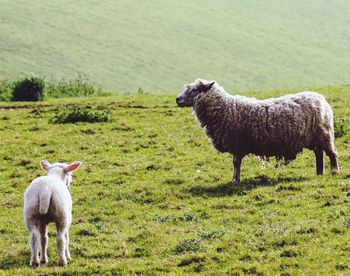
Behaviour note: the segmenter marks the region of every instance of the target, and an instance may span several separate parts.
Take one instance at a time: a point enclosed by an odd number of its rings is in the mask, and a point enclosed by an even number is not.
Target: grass
[[[350,2],[345,0],[315,2],[298,0],[292,1],[212,1],[191,0],[171,1],[151,0],[147,1],[127,0],[105,0],[101,2],[86,0],[82,6],[80,2],[67,0],[37,1],[1,0],[0,21],[0,75],[2,79],[12,79],[23,73],[27,74],[34,73],[49,77],[70,79],[81,71],[105,90],[117,92],[136,91],[140,88],[147,92],[174,92],[182,89],[183,84],[189,82],[198,77],[218,80],[230,91],[262,90],[280,88],[311,87],[349,82],[350,55],[349,22]]]
[[[175,106],[174,95],[154,95],[145,93],[136,95],[57,99],[53,99],[40,103],[0,103],[0,211],[1,215],[0,234],[0,273],[13,275],[102,274],[191,274],[195,273],[240,275],[245,274],[273,275],[324,274],[348,274],[350,270],[348,262],[350,255],[350,197],[349,132],[338,138],[335,143],[339,151],[341,172],[331,176],[328,159],[325,176],[316,177],[313,152],[306,150],[287,166],[274,170],[274,162],[268,163],[263,171],[257,157],[250,156],[243,160],[242,183],[231,186],[232,164],[230,155],[216,152],[195,121],[189,108],[181,109]],[[23,225],[23,193],[31,180],[44,173],[38,166],[42,158],[52,162],[80,160],[85,163],[76,173],[71,186],[73,201],[73,223],[70,229],[72,262],[63,268],[56,267],[55,225],[49,227],[49,263],[35,270],[29,267],[30,254],[27,234]],[[83,109],[109,111],[112,121],[99,123],[48,124],[59,110],[69,109],[72,104]],[[320,88],[334,108],[336,116],[349,119],[350,86]],[[248,93],[253,96],[268,97],[285,93],[288,91],[272,91],[259,94]]]

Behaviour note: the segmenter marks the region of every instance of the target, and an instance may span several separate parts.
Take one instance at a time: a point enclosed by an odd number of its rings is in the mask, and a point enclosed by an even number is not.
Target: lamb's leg
[[[66,251],[67,244],[66,239],[66,233],[67,229],[66,225],[61,225],[63,224],[56,223],[57,231],[57,239],[56,237],[57,242],[58,258],[59,256],[58,265],[60,266],[64,266],[67,264]]]
[[[317,175],[322,175],[324,171],[323,156],[323,151],[324,150],[316,148],[318,149],[315,149],[314,151],[316,158],[316,171]]]
[[[240,182],[240,170],[242,159],[243,159],[243,155],[237,154],[233,156],[233,161],[234,171],[233,178],[231,182],[233,184]]]
[[[48,261],[47,253],[48,243],[48,226],[46,223],[42,222],[39,224],[40,238],[41,245],[40,250],[40,262],[43,263],[47,263]]]
[[[36,267],[40,266],[39,255],[39,250],[40,234],[38,230],[35,226],[32,226],[30,232],[29,241],[31,249],[31,256],[30,265],[34,267]]]
[[[71,257],[69,247],[69,230],[67,227],[66,234],[66,257],[69,262],[71,259]]]

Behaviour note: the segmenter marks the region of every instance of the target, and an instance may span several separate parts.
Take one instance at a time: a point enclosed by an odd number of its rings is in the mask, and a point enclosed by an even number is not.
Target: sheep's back
[[[314,148],[317,143],[317,138],[323,131],[330,131],[333,122],[332,111],[330,107],[322,95],[314,92],[303,92],[275,98],[262,100],[240,96],[224,96],[220,95],[203,97],[195,107],[195,112],[202,126],[206,128],[206,132],[211,139],[214,145],[219,151],[235,153],[241,152],[262,155],[283,157],[287,159],[294,159],[299,152],[304,148]]]

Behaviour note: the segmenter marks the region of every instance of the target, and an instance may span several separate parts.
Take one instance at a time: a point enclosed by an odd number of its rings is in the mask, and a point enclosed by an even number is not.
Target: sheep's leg
[[[58,261],[58,265],[60,266],[64,266],[67,264],[66,251],[67,244],[66,239],[66,233],[67,229],[66,225],[56,224],[57,230],[57,239],[56,237],[57,243],[57,248],[59,260]]]
[[[337,154],[334,152],[329,152],[327,153],[326,151],[326,153],[330,160],[331,168],[333,171],[338,172],[339,170],[338,161]]]
[[[338,172],[339,170],[338,162],[338,158],[337,151],[334,145],[335,144],[330,144],[330,146],[324,151],[326,151],[326,155],[328,156],[330,160],[331,170]]]
[[[241,164],[243,157],[243,155],[241,155],[237,154],[233,156],[233,161],[234,171],[233,178],[231,182],[233,184],[240,182],[240,170]]]
[[[31,249],[31,256],[30,265],[34,267],[36,267],[40,266],[39,255],[39,248],[40,234],[38,230],[35,226],[33,226],[30,231],[29,241]]]
[[[67,228],[65,236],[66,238],[66,257],[69,262],[71,259],[71,257],[69,247],[69,229]]]
[[[40,262],[43,263],[47,263],[48,261],[47,253],[48,245],[48,226],[46,223],[42,222],[39,224],[40,238],[41,245],[40,250]]]
[[[322,175],[324,171],[323,154],[323,150],[321,149],[315,149],[314,151],[316,158],[316,171],[317,175]]]

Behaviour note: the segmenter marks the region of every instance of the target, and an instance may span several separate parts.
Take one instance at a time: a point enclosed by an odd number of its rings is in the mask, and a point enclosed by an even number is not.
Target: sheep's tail
[[[42,215],[44,215],[48,213],[48,211],[50,204],[51,196],[51,192],[50,190],[46,190],[39,194],[39,213]]]

